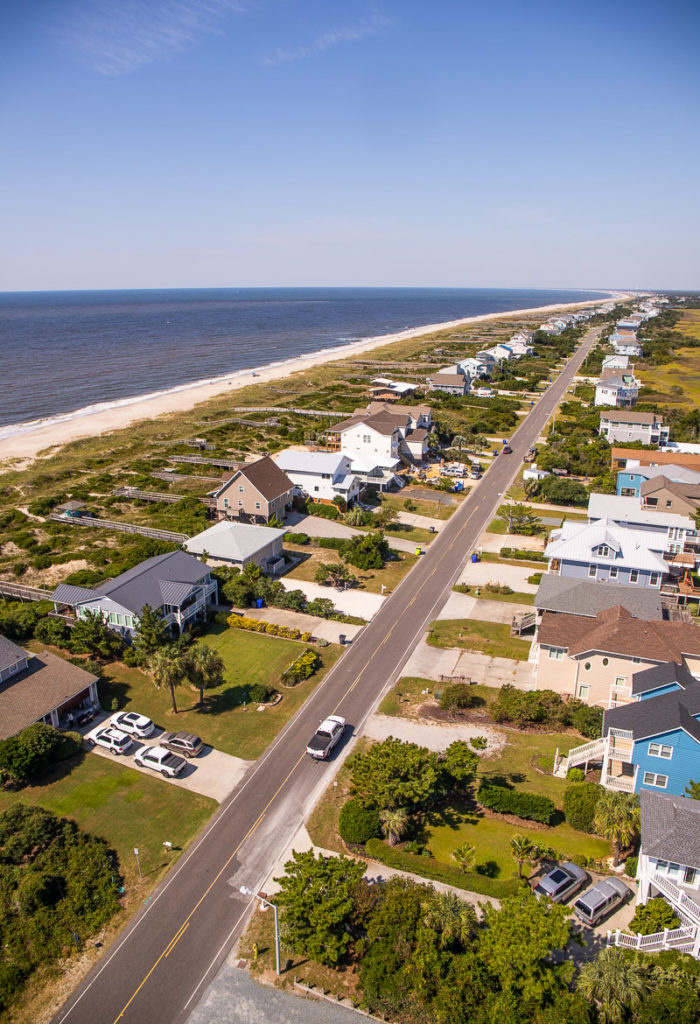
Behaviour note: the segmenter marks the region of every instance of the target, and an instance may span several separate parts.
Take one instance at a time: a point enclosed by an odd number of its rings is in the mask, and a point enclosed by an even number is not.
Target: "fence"
[[[52,592],[44,589],[27,586],[8,581],[0,580],[0,595],[17,599],[21,601],[39,601],[50,600]]]
[[[120,522],[106,520],[84,516],[70,518],[54,513],[49,518],[65,525],[104,528],[121,532],[135,534],[155,539],[174,542],[181,544],[188,540],[189,536],[185,534],[151,528]]]

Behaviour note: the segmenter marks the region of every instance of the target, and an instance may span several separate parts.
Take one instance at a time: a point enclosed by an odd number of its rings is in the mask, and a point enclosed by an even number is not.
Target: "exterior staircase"
[[[553,776],[565,779],[569,768],[584,764],[589,761],[602,760],[606,752],[607,738],[600,738],[574,748],[566,755],[560,755],[557,748],[554,761]]]

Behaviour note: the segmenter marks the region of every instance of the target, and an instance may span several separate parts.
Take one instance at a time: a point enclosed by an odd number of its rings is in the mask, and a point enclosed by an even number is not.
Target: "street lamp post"
[[[239,891],[244,895],[252,896],[260,900],[262,906],[272,908],[274,913],[275,929],[276,957],[276,972],[279,977],[281,973],[280,962],[280,943],[279,930],[278,907],[260,894],[255,892],[246,886],[241,884]]]

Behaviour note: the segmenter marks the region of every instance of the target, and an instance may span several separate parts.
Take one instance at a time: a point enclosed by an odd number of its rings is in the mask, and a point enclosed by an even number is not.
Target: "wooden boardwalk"
[[[189,539],[189,535],[170,531],[162,530],[116,521],[110,521],[87,516],[67,517],[54,513],[49,518],[65,525],[101,528],[139,535],[155,539],[174,542],[181,544]]]

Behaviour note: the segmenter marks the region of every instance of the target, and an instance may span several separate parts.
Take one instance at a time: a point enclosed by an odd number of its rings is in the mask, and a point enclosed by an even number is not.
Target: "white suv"
[[[128,734],[116,728],[109,727],[100,730],[93,735],[88,737],[88,742],[93,746],[98,745],[117,755],[122,755],[127,753],[132,745],[132,741]]]
[[[155,728],[153,721],[149,718],[134,712],[120,712],[112,716],[111,720],[111,724],[118,729],[134,737],[141,739],[149,737],[153,732]]]
[[[172,753],[164,747],[158,746],[149,747],[144,745],[134,756],[134,761],[137,765],[159,771],[163,776],[172,778],[181,773],[186,766],[186,761]]]

